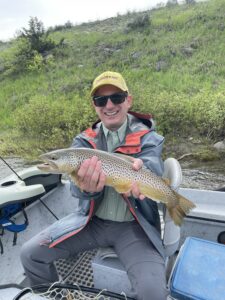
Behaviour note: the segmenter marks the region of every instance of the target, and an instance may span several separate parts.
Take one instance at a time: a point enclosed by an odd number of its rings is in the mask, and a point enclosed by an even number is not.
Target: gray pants
[[[21,259],[24,268],[31,285],[46,283],[50,283],[58,280],[58,275],[54,263],[55,259],[66,258],[73,256],[82,251],[89,250],[95,248],[113,246],[120,260],[126,269],[134,291],[134,297],[139,300],[165,300],[168,293],[166,289],[165,266],[163,259],[151,243],[142,229],[136,221],[128,222],[120,222],[106,221],[94,216],[87,226],[80,232],[50,249],[48,246],[40,245],[41,241],[48,237],[48,228],[24,244],[22,248]]]

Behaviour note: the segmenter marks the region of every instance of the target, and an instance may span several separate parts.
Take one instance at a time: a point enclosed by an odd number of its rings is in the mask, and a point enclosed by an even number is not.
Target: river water
[[[225,166],[224,162],[220,163],[221,162],[213,163],[205,163],[194,165],[189,162],[181,162],[182,172],[183,176],[182,187],[185,187],[201,189],[207,189],[211,190],[215,189],[224,188],[225,186]],[[23,159],[16,157],[13,158],[5,158],[6,162],[16,171],[18,171],[24,168],[32,166],[26,163]],[[12,172],[9,167],[5,165],[3,161],[2,162],[0,158],[0,180],[12,174]]]
[[[187,165],[181,163],[182,171],[183,178],[182,187],[185,187],[201,189],[206,189],[211,190],[225,188],[225,169],[224,164],[206,164],[208,163],[202,164],[197,166]]]

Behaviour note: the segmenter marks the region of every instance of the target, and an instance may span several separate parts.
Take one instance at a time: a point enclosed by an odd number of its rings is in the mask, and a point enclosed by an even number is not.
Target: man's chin
[[[120,128],[122,124],[117,122],[110,122],[112,123],[108,122],[104,124],[106,128],[112,131],[114,131]]]

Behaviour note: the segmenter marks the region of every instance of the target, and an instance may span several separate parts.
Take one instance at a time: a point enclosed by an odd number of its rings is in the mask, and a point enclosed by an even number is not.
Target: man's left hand
[[[139,198],[140,200],[144,200],[145,196],[144,195],[140,193],[139,186],[138,188],[137,182],[133,182],[132,185],[131,190],[128,192],[123,194],[128,197],[131,196],[133,196],[135,198]],[[139,170],[143,167],[143,161],[141,159],[137,158],[132,158],[133,162],[133,166],[132,166],[134,170],[138,171]]]

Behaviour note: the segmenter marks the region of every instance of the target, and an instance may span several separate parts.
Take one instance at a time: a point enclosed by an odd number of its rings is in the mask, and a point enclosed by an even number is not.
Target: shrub
[[[171,93],[165,91],[154,95],[150,93],[138,97],[138,102],[134,101],[135,105],[135,110],[145,112],[151,112],[155,119],[157,125],[157,129],[164,135],[182,136],[183,137],[195,134],[213,140],[220,138],[224,138],[225,132],[225,94],[221,92],[216,92],[202,91],[192,96],[183,93],[169,92]]]
[[[127,24],[127,31],[138,30],[143,30],[149,27],[151,23],[149,17],[148,13],[143,15],[139,15]]]
[[[17,72],[28,70],[38,70],[42,69],[45,63],[45,59],[44,58],[48,52],[56,47],[61,46],[62,42],[61,40],[59,44],[57,44],[47,36],[50,33],[45,31],[43,23],[35,17],[31,17],[29,21],[29,29],[24,28],[20,31],[19,35],[18,50],[15,56],[15,62],[14,71]]]
[[[73,27],[73,26],[72,22],[68,21],[63,25],[56,25],[52,27],[52,26],[48,28],[48,32],[64,31],[63,30],[74,28]]]
[[[194,125],[197,129],[201,135],[205,136],[208,138],[213,139],[220,138],[224,138],[225,132],[225,94],[221,92],[215,93],[211,93],[206,91],[198,94],[192,99]]]
[[[34,139],[41,145],[45,145],[45,149],[49,149],[57,147],[63,147],[67,146],[71,143],[73,136],[83,130],[90,125],[95,118],[95,115],[90,104],[76,97],[71,101],[66,100],[63,98],[55,100],[51,100],[44,96],[35,97],[26,105],[16,111],[16,116],[15,123],[21,135],[27,138]]]
[[[168,0],[166,4],[167,7],[174,7],[172,6],[178,5],[178,1],[176,0]]]
[[[29,28],[28,29],[24,28],[20,31],[20,37],[23,37],[28,43],[32,51],[36,51],[39,53],[43,54],[43,53],[52,49],[56,46],[55,42],[48,38],[48,32],[45,31],[43,23],[36,18],[38,17],[31,17],[28,23],[29,24]]]

